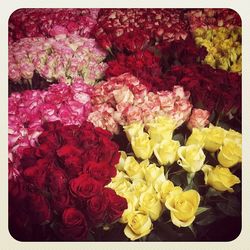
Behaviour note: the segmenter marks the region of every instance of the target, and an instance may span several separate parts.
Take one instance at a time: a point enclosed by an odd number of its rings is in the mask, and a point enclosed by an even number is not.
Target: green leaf
[[[240,216],[241,214],[240,206],[234,206],[236,205],[229,201],[227,202],[220,202],[216,204],[216,205],[220,211],[229,216]]]
[[[203,217],[202,215],[199,219],[197,216],[197,219],[195,221],[196,224],[201,226],[205,226],[210,224],[216,221],[217,220],[217,216],[215,214],[211,213],[206,213],[206,215],[205,213]]]
[[[206,198],[212,197],[215,196],[221,196],[221,192],[218,191],[210,187],[208,190],[207,195],[206,193]]]
[[[196,214],[196,216],[209,210],[211,208],[205,207],[198,207]]]

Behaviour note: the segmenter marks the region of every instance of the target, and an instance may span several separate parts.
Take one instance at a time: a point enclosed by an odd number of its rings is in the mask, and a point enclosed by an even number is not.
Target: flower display
[[[193,105],[197,108],[202,108],[211,112],[213,111],[222,116],[228,115],[231,116],[235,115],[237,113],[241,114],[241,76],[236,73],[230,73],[226,71],[222,70],[216,70],[209,66],[205,65],[192,64],[187,66],[175,66],[171,68],[171,70],[166,73],[165,78],[165,89],[171,89],[175,85],[179,85],[190,91]]]
[[[143,8],[65,9],[38,9],[24,8],[14,11],[9,19],[8,92],[8,221],[10,235],[17,241],[41,242],[46,241],[92,241],[96,242],[131,241],[232,241],[240,235],[242,219],[242,120],[242,59],[241,20],[239,14],[230,9],[147,9]]]
[[[91,110],[91,105],[90,101],[91,89],[88,85],[78,81],[69,86],[64,83],[53,85],[47,91],[33,90],[28,90],[21,93],[13,93],[9,99],[9,125],[8,141],[9,143],[9,159],[14,165],[17,168],[19,164],[19,160],[22,155],[23,150],[27,147],[36,145],[38,136],[43,132],[42,124],[45,122],[61,121],[64,125],[79,125],[86,120]]]
[[[227,9],[223,8],[217,9],[206,8],[204,9],[200,9],[188,10],[185,14],[188,19],[190,25],[190,29],[193,31],[198,28],[210,29],[215,28],[213,29],[220,27],[230,28],[234,27],[241,26],[241,19],[238,13],[235,11],[231,9]]]
[[[133,52],[146,48],[151,44],[155,44],[161,41],[167,41],[169,42],[177,40],[185,40],[188,34],[187,24],[183,18],[182,13],[176,9],[101,9],[97,20],[98,24],[94,29],[95,37],[99,41],[103,48],[108,49],[114,48],[120,51],[126,50]]]
[[[39,37],[23,38],[16,42],[9,45],[9,77],[14,83],[22,81],[22,79],[27,79],[32,83],[32,79],[35,71],[46,80],[51,82],[58,81],[63,81],[68,84],[70,84],[76,79],[80,78],[89,84],[95,84],[97,80],[102,78],[107,65],[103,61],[107,54],[101,49],[99,48],[94,39],[84,38],[77,35],[72,35],[66,36],[67,37],[59,38],[51,38]]]
[[[26,213],[27,223],[34,227],[38,227],[40,223],[46,225],[48,228],[51,223],[55,239],[72,240],[85,240],[90,230],[101,224],[113,222],[121,217],[123,211],[128,207],[125,199],[119,196],[112,190],[105,187],[116,174],[115,164],[119,161],[119,157],[118,146],[110,140],[111,134],[108,132],[98,128],[87,122],[83,123],[80,127],[75,125],[64,126],[60,121],[46,123],[43,126],[44,131],[39,135],[37,146],[26,148],[24,155],[21,160],[21,167],[22,171],[19,177],[23,179],[24,188],[22,191],[24,197],[16,197],[10,192],[10,202],[19,205],[12,213]],[[90,158],[90,154],[95,156]],[[16,223],[14,218],[12,223]]]
[[[241,28],[237,27],[229,29],[227,28],[221,27],[215,30],[211,29],[195,29],[194,34],[195,40],[198,46],[202,46],[207,49],[208,53],[204,59],[203,62],[208,64],[214,68],[218,68],[229,71],[242,73],[241,72],[242,57],[241,52]]]
[[[69,9],[65,8],[53,9],[45,8],[27,9],[21,8],[12,13],[9,20],[9,41],[15,41],[27,37],[47,37],[54,36],[58,35],[62,33],[73,34],[78,34],[85,37],[89,37],[92,30],[96,24],[96,20],[98,15],[99,9]]]
[[[119,125],[124,125],[132,123],[132,122],[141,121],[145,123],[149,122],[157,116],[162,115],[162,116],[167,115],[176,121],[177,126],[179,126],[188,119],[191,112],[192,106],[189,100],[190,93],[185,91],[181,86],[173,86],[173,91],[160,91],[156,93],[152,92],[148,92],[147,88],[135,77],[128,73],[126,73],[117,77],[113,77],[101,84],[95,86],[92,99],[93,112],[91,112],[88,118],[95,126],[104,128],[115,134],[119,133]]]

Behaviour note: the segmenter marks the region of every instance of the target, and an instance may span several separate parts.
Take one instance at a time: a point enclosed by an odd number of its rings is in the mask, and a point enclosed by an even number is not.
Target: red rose
[[[67,189],[65,192],[62,192],[58,194],[54,193],[52,193],[51,198],[51,205],[52,209],[58,213],[62,213],[65,208],[71,207],[75,205],[74,199],[71,195]]]
[[[87,209],[89,217],[94,223],[94,224],[103,223],[105,220],[106,215],[107,211],[108,202],[107,198],[99,194],[90,198],[87,202]]]
[[[58,143],[58,138],[57,134],[53,131],[44,131],[40,136],[39,134],[38,141],[41,144],[45,143],[49,144],[54,147],[58,145],[59,141]]]
[[[50,209],[49,204],[47,200],[43,195],[36,193],[29,193],[27,199],[28,212],[32,221],[37,224],[46,223],[50,222],[52,218],[52,214]]]
[[[80,156],[82,152],[79,148],[75,147],[74,145],[66,144],[61,147],[56,151],[58,156],[64,158],[68,157],[69,156]]]
[[[127,209],[127,203],[126,199],[116,194],[116,192],[112,189],[108,188],[104,188],[103,193],[103,195],[107,198],[109,202],[108,209],[108,222],[111,223],[115,221],[121,217],[123,213],[124,210]]]
[[[24,169],[26,168],[34,165],[37,159],[35,155],[36,149],[34,148],[25,148],[23,151],[22,157],[20,161],[21,163],[22,168]]]
[[[116,171],[115,167],[107,164],[108,163],[102,162],[98,163],[93,161],[90,161],[86,163],[83,168],[84,172],[89,174],[92,177],[99,181],[104,186],[108,184],[111,180],[111,177],[113,177],[116,175]]]
[[[64,161],[65,169],[67,173],[70,177],[75,177],[79,176],[82,172],[82,165],[83,165],[81,157],[77,156],[68,156]]]
[[[32,184],[36,187],[40,189],[43,189],[45,185],[47,173],[48,164],[48,160],[46,159],[39,159],[34,166],[29,167],[24,170],[23,174],[24,178],[28,183]]]
[[[68,178],[64,170],[59,167],[53,165],[49,167],[48,171],[47,184],[49,188],[49,191],[53,194],[58,194],[65,191],[67,189],[68,183]]]
[[[65,209],[62,215],[62,224],[60,227],[59,232],[62,236],[64,240],[85,240],[87,235],[88,229],[87,223],[84,215],[82,212],[75,208],[72,207],[70,208]]]
[[[53,146],[49,143],[44,143],[42,144],[39,145],[39,148],[36,149],[36,156],[39,157],[44,157],[53,156],[55,151]]]
[[[70,189],[73,195],[79,198],[84,199],[89,198],[101,192],[102,188],[102,184],[93,178],[88,174],[83,174],[78,177],[71,180],[69,184],[70,185]]]

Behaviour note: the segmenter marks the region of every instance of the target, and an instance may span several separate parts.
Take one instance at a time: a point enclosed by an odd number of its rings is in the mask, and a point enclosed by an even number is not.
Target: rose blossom
[[[190,117],[187,124],[187,126],[191,131],[194,128],[203,128],[207,125],[209,124],[209,120],[208,120],[210,115],[209,111],[200,109],[196,109],[194,108]]]

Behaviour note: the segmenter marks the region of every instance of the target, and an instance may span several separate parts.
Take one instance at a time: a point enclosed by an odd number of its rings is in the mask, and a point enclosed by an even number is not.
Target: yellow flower
[[[209,128],[204,128],[203,131],[204,132],[206,136],[205,139],[205,143],[204,148],[210,152],[215,152],[218,150],[219,150],[223,143],[225,137],[227,133],[227,131],[220,127],[214,126],[212,126],[211,123]]]
[[[121,196],[130,190],[131,184],[128,180],[128,176],[122,172],[119,172],[117,176],[113,178],[112,179],[112,180],[107,186],[115,190],[117,194],[121,195]]]
[[[241,145],[242,143],[242,134],[234,130],[230,129],[229,132],[228,130],[224,140],[224,143],[226,143],[230,141],[236,142]]]
[[[139,201],[137,195],[133,192],[127,192],[122,196],[127,199],[128,208],[123,212],[122,216],[119,221],[121,223],[127,223],[128,221],[128,216],[137,209],[139,205]]]
[[[220,164],[224,167],[228,167],[229,168],[235,165],[239,162],[241,162],[242,155],[242,151],[241,144],[236,143],[238,142],[230,141],[232,142],[228,142],[221,147],[218,156],[218,160]]]
[[[139,202],[140,207],[139,210],[147,212],[152,220],[155,221],[159,218],[162,212],[162,206],[160,201],[156,193],[152,187],[152,185],[146,192],[142,193],[140,197]]]
[[[176,127],[176,121],[173,120],[173,119],[163,116],[159,116],[155,118],[153,122],[147,123],[146,128],[147,126],[148,131],[148,135],[149,133],[151,139],[155,142],[160,142],[167,139],[168,140],[172,139],[173,132]]]
[[[133,241],[142,237],[149,234],[153,228],[153,226],[151,220],[149,216],[146,212],[140,211],[133,211],[128,217],[128,223],[124,230],[124,233],[129,239]]]
[[[219,191],[227,191],[232,192],[234,191],[231,187],[235,185],[236,184],[240,183],[240,179],[236,176],[232,174],[228,168],[225,168],[219,165],[218,164],[215,168],[209,165],[204,165],[202,169],[205,175],[205,184],[208,185],[212,186],[215,189]]]
[[[132,138],[133,137],[142,135],[144,132],[143,133],[144,125],[140,122],[135,122],[131,124],[126,126],[123,126],[123,128],[129,141],[131,142]]]
[[[158,185],[159,183],[163,183],[166,179],[164,174],[164,170],[163,166],[159,167],[158,167],[154,164],[149,164],[145,169],[145,179],[148,185]]]
[[[123,171],[124,169],[124,164],[127,157],[127,155],[125,151],[120,151],[121,155],[120,156],[119,162],[120,163],[116,164],[116,168],[120,171]]]
[[[192,224],[195,218],[195,215],[197,211],[200,201],[200,196],[198,192],[194,190],[189,190],[184,192],[182,191],[177,192],[173,195],[166,199],[165,205],[170,211],[171,219],[174,225],[178,226],[179,227],[186,227]]]
[[[200,170],[204,163],[205,159],[205,155],[202,149],[199,145],[193,144],[188,146],[183,146],[178,149],[178,155],[180,159],[177,162],[179,165],[183,167],[186,171],[190,173],[194,173]]]
[[[133,156],[130,156],[126,158],[124,165],[124,169],[127,174],[132,180],[137,178],[139,179],[143,179],[144,177],[144,171],[141,165],[137,162]]]
[[[169,180],[164,181],[166,182],[160,183],[158,185],[158,183],[155,185],[155,189],[159,198],[160,199],[162,203],[165,203],[166,202],[166,198],[167,198],[171,191],[173,191],[175,187],[174,188],[174,184]]]
[[[133,180],[131,187],[134,192],[137,196],[141,196],[139,195],[144,192],[148,189],[148,186],[145,180],[141,179],[137,179]]]
[[[162,140],[161,143],[156,144],[154,148],[154,154],[156,157],[160,165],[170,165],[174,163],[177,159],[178,158],[177,153],[177,151],[180,146],[180,145],[179,141],[171,140]]]
[[[153,142],[149,139],[149,135],[147,133],[143,133],[139,135],[131,138],[133,139],[131,141],[132,148],[136,156],[137,157],[145,160],[150,158],[153,152]]]
[[[186,144],[186,146],[194,144],[199,145],[202,147],[204,146],[205,138],[205,133],[200,129],[194,128],[192,129],[192,133],[188,138]]]

